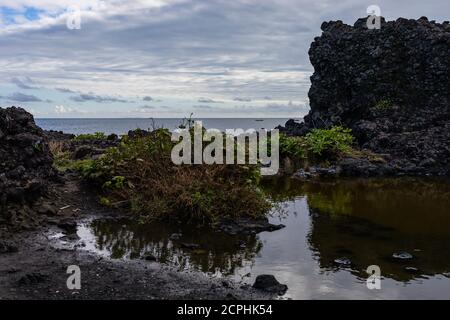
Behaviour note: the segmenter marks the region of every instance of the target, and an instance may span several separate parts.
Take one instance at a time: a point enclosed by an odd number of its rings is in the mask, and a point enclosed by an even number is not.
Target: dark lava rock
[[[51,141],[59,141],[59,142],[71,140],[71,139],[75,138],[75,135],[73,134],[69,134],[65,133],[62,131],[49,130],[45,130],[44,133],[48,140]]]
[[[233,235],[242,234],[256,234],[265,231],[272,232],[286,227],[282,224],[275,225],[270,223],[267,218],[258,219],[248,218],[230,219],[226,218],[222,218],[216,227],[222,232]]]
[[[18,247],[14,244],[8,241],[4,240],[0,240],[0,254],[5,253],[11,253],[18,252]]]
[[[272,293],[275,293],[279,295],[284,295],[288,289],[287,285],[281,284],[279,283],[273,275],[261,275],[257,276],[253,285],[253,288],[264,291]]]
[[[388,155],[388,164],[375,164],[364,161],[356,162],[347,160],[342,167],[342,175],[390,175],[394,174],[421,175],[450,175],[450,54],[450,24],[420,19],[416,20],[400,18],[395,21],[383,22],[380,30],[369,30],[366,26],[366,19],[359,19],[353,27],[340,21],[323,22],[322,27],[323,34],[315,38],[309,51],[310,60],[314,68],[309,96],[311,110],[301,123],[289,120],[281,131],[291,135],[303,135],[315,128],[325,128],[335,125],[341,125],[351,128],[360,148],[368,149],[376,153]]]
[[[157,261],[157,257],[156,257],[151,253],[145,253],[142,257],[144,260],[149,261]]]
[[[239,300],[239,298],[235,295],[231,293],[227,293],[226,297],[225,295],[225,300]]]
[[[53,216],[57,214],[58,210],[56,207],[50,204],[46,203],[43,204],[37,208],[37,212],[40,214],[51,216]]]
[[[400,252],[396,253],[393,253],[392,258],[399,260],[409,260],[413,259],[413,255],[407,252]]]
[[[115,141],[119,140],[119,138],[117,134],[111,134],[107,136],[107,140],[110,141]]]
[[[49,278],[48,275],[40,273],[34,272],[33,273],[29,273],[23,276],[18,280],[18,284],[21,285],[31,285],[38,284],[44,282]]]
[[[69,234],[71,233],[75,233],[77,229],[77,224],[75,221],[71,220],[64,220],[57,224],[57,225],[59,228],[63,230]]]
[[[56,172],[52,169],[53,161],[53,157],[50,151],[47,139],[43,132],[35,123],[32,115],[21,108],[12,107],[7,109],[0,108],[0,217],[8,215],[8,208],[13,206],[20,207],[26,204],[32,204],[41,196],[47,192],[48,188],[49,179],[56,177]],[[21,213],[20,220],[25,221],[27,213],[23,210],[19,209],[15,211]]]
[[[127,136],[132,139],[139,137],[145,137],[150,135],[151,133],[151,131],[144,130],[140,129],[137,129],[133,130],[129,130]]]

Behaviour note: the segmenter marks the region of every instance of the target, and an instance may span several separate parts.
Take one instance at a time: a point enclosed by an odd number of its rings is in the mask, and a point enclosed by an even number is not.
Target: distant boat
[[[262,119],[255,119],[255,121],[261,122],[265,120]]]

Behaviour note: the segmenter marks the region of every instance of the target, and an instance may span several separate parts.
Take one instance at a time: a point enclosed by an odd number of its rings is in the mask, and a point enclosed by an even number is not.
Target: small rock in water
[[[279,283],[273,275],[260,275],[256,277],[255,282],[253,285],[253,288],[264,291],[272,293],[276,293],[279,295],[284,295],[288,289],[287,285],[281,284]]]
[[[181,233],[174,233],[168,238],[171,240],[179,240],[181,237],[182,236]]]
[[[64,220],[66,221],[62,221],[58,224],[57,225],[58,227],[68,233],[75,233],[77,229],[77,223],[74,221],[68,220]]]
[[[351,260],[345,257],[341,257],[343,258],[338,258],[334,260],[334,264],[335,263],[342,266],[350,266],[351,264]]]
[[[419,273],[419,269],[415,267],[405,267],[405,271],[409,273],[414,274]]]
[[[408,260],[413,259],[413,257],[410,253],[406,252],[400,252],[396,253],[393,253],[392,257],[395,259],[404,260]]]

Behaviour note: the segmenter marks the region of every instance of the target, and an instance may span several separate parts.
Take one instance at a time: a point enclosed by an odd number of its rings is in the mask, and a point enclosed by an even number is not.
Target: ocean
[[[37,125],[46,130],[52,130],[61,131],[74,134],[102,132],[106,134],[114,133],[119,134],[124,134],[131,130],[139,128],[144,130],[156,128],[166,128],[170,130],[176,129],[182,123],[182,119],[172,118],[157,118],[153,119],[147,118],[104,118],[100,119],[94,118],[83,119],[79,118],[68,118],[64,119],[58,118],[47,119],[41,118],[35,119]],[[272,129],[279,125],[284,125],[289,118],[263,118],[259,119],[253,118],[200,118],[195,121],[202,121],[204,127],[208,129],[218,129],[222,131],[229,129]]]

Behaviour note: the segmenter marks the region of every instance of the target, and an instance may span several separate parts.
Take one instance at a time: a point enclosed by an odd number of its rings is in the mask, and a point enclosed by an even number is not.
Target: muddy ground
[[[199,273],[178,271],[166,265],[153,261],[140,260],[126,261],[108,259],[82,249],[84,244],[77,241],[74,230],[77,222],[87,219],[121,217],[121,213],[112,211],[98,205],[94,195],[78,179],[75,175],[65,174],[59,183],[52,183],[47,201],[58,212],[48,213],[39,225],[31,230],[10,231],[5,228],[0,230],[0,299],[268,299],[274,296],[228,280],[211,278]],[[81,270],[81,290],[69,290],[66,283],[68,276],[67,271],[68,265],[78,265]],[[65,234],[66,245],[61,245],[61,241],[50,236],[58,232]]]

